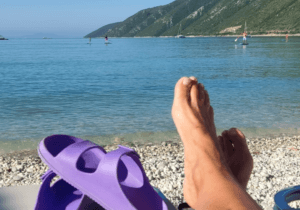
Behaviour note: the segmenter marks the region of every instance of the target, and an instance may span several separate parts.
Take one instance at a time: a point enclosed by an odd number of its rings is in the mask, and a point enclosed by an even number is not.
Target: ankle
[[[224,170],[224,166],[227,169],[224,165],[223,164],[221,160],[221,156],[219,152],[214,146],[215,145],[207,146],[206,148],[199,143],[200,144],[185,145],[184,148],[185,160],[192,164],[199,169],[199,170],[204,171],[203,169],[213,169],[217,170],[222,171]]]

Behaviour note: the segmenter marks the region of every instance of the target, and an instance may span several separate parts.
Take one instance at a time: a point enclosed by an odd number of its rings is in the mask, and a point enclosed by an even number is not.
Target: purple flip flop
[[[40,188],[34,210],[76,210],[105,210],[102,207],[83,194],[78,190],[63,180],[61,179],[58,180],[50,187],[51,180],[57,175],[53,171],[49,170],[40,178],[44,181],[43,182]]]
[[[75,188],[81,191],[83,195],[86,195],[104,208],[112,210],[134,210],[139,209],[148,210],[167,210],[168,208],[165,202],[151,186],[140,162],[138,154],[132,149],[119,145],[118,149],[108,153],[101,147],[92,142],[74,137],[65,135],[54,135],[46,138],[41,141],[38,147],[38,152],[41,159],[57,174],[64,180]]]

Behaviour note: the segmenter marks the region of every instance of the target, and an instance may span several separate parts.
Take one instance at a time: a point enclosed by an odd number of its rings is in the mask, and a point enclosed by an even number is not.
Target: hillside
[[[286,32],[293,33],[300,32],[300,25],[298,20],[300,19],[300,1],[296,0],[226,0],[222,0],[198,20],[188,26],[185,31],[186,35],[192,34],[193,35],[199,35],[218,34],[223,30],[229,27],[233,27],[242,25],[243,26],[231,34],[242,33],[244,29],[244,23],[247,22],[247,31],[253,34],[262,34],[270,32]]]
[[[89,34],[92,37],[99,37],[107,35],[110,37],[159,36],[176,36],[179,28],[181,24],[181,34],[189,36],[196,35],[214,35],[239,34],[244,31],[245,20],[247,23],[247,31],[252,34],[283,33],[300,33],[300,1],[298,0],[178,0],[166,5],[143,10],[133,15],[104,33],[104,29],[110,25],[107,25]],[[99,34],[97,31],[103,31]]]
[[[160,6],[148,9],[143,10],[126,19],[126,20],[121,23],[116,27],[107,33],[108,37],[132,37],[136,35],[138,33],[142,31],[151,25],[158,19],[164,16],[176,8],[177,6],[186,1],[187,0],[177,0],[165,6]],[[150,35],[153,36],[153,33]]]
[[[121,22],[115,22],[117,23],[112,23],[104,26],[90,33],[83,37],[85,38],[89,38],[89,37],[93,38],[98,37],[102,37],[108,32],[115,26],[119,24]]]

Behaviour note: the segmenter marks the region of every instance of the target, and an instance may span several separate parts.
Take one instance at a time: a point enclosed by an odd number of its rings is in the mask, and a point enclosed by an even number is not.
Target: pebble
[[[274,195],[279,191],[288,187],[300,185],[300,136],[295,136],[291,137],[285,136],[280,137],[266,138],[256,138],[246,139],[251,154],[254,162],[254,167],[246,190],[253,199],[260,205],[262,209],[272,209],[274,205]],[[151,185],[160,189],[165,196],[177,207],[180,203],[185,202],[183,195],[184,165],[184,152],[182,142],[163,142],[159,144],[138,145],[128,146],[134,150],[141,156],[140,160]],[[4,155],[0,156],[0,187],[16,186],[38,184],[42,183],[40,177],[48,170],[48,166],[41,161],[37,154],[31,154],[29,152],[22,155]],[[117,144],[103,147],[107,152],[117,149]],[[294,201],[288,204],[295,209],[300,207],[300,201]],[[55,182],[60,177],[56,176],[51,183]],[[122,141],[122,139],[116,139],[116,143]],[[127,145],[122,142],[122,145]]]
[[[21,176],[17,175],[13,177],[13,180],[15,181],[19,181],[23,178]]]

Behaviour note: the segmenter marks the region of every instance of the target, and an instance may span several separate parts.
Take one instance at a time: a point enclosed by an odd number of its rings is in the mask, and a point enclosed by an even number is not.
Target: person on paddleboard
[[[248,41],[246,40],[247,34],[245,30],[242,34],[243,38],[243,43],[246,43]]]
[[[108,38],[106,34],[105,38],[105,42],[108,42]]]
[[[239,35],[235,41],[237,41],[239,37],[242,35],[243,37],[243,44],[246,44],[247,43],[246,36],[247,38],[247,34],[245,30],[244,32],[240,34],[240,36]]]

